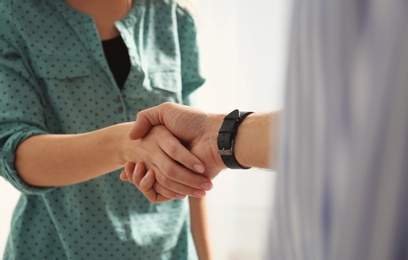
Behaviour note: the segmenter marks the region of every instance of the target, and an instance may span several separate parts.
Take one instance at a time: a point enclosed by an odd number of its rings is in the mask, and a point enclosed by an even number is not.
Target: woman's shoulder
[[[14,3],[13,0],[0,0],[0,29],[1,27],[0,34],[0,40],[4,40],[9,38],[12,31],[13,25],[13,18],[14,12],[13,7]]]
[[[10,20],[11,17],[13,13],[12,11],[13,9],[13,0],[0,0],[0,22],[7,21],[5,20]]]
[[[9,16],[15,14],[16,12],[19,13],[23,10],[29,9],[32,8],[41,3],[45,1],[43,0],[32,0],[28,1],[22,0],[0,0],[0,15],[1,17],[5,16]]]
[[[195,17],[194,13],[194,5],[192,0],[135,0],[135,4],[138,4],[146,7],[146,9],[154,13],[155,16],[161,17],[170,15],[171,17],[176,18],[183,23],[185,19],[192,21]]]
[[[193,1],[191,0],[137,0],[134,2],[139,3],[144,3],[150,5],[163,6],[167,6],[172,7],[176,6],[181,9],[187,12],[188,12],[192,11],[193,3]]]
[[[0,0],[0,37],[3,39],[19,38],[22,34],[36,32],[39,26],[44,26],[45,22],[52,14],[52,12],[48,3],[46,0],[32,0],[28,1],[22,0]],[[49,25],[52,22],[48,22]]]
[[[4,23],[13,23],[13,24],[28,20],[32,16],[36,16],[36,14],[40,8],[45,9],[47,5],[44,0],[32,0],[28,1],[22,0],[0,0],[0,23],[3,29],[7,27],[3,27]]]

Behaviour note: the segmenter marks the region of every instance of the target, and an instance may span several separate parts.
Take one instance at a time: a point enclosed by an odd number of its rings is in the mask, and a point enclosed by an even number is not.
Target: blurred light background
[[[219,113],[227,113],[236,108],[248,111],[266,111],[282,108],[283,87],[285,79],[286,59],[291,5],[289,1],[254,0],[250,1],[238,0],[196,0],[199,23],[199,34],[202,51],[202,64],[208,82],[197,92],[198,107],[204,110]],[[253,260],[262,259],[264,249],[267,244],[267,236],[268,222],[272,208],[274,188],[276,173],[257,169],[253,169],[245,171],[223,171],[214,181],[214,189],[208,193],[209,216],[213,249],[215,260]]]
[[[254,0],[250,1],[238,0],[195,0],[199,25],[199,36],[201,45],[203,69],[208,82],[197,92],[197,107],[210,112],[227,113],[236,108],[249,111],[265,111],[281,108],[286,64],[286,57],[290,11],[290,1]],[[273,192],[276,174],[273,172],[255,169],[245,171],[224,171],[214,181],[215,187],[208,195],[209,214],[214,260],[254,260],[261,259],[263,250],[267,244],[266,240],[269,216],[272,210]],[[17,191],[0,177],[0,256],[2,256],[10,225],[12,212],[19,195]]]

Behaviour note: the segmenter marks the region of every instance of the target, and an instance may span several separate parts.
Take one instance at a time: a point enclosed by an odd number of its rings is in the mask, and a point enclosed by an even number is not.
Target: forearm
[[[267,113],[255,113],[246,117],[240,125],[235,140],[235,155],[238,162],[245,166],[261,168],[267,168],[272,169],[276,167],[276,151],[278,128],[277,130],[278,112],[269,112]]]
[[[246,117],[239,126],[236,134],[234,145],[234,153],[237,160],[240,164],[248,167],[252,167],[274,169],[276,166],[276,157],[278,126],[277,128],[279,112],[268,112],[266,113],[253,113]],[[222,124],[222,119],[226,115],[218,115],[211,118],[213,123],[209,135],[209,139],[208,143],[210,144],[214,160],[214,164],[218,165],[220,161],[223,169],[226,166],[221,162],[221,157],[217,151],[217,142],[218,132]]]
[[[132,125],[127,123],[113,126],[92,132],[82,134],[68,135],[40,135],[32,137],[20,144],[16,152],[16,159],[15,163],[17,171],[22,179],[29,184],[35,186],[64,186],[83,182],[121,168],[123,164],[123,138],[127,138],[127,133]]]
[[[199,199],[190,197],[189,200],[190,207],[191,229],[198,256],[200,260],[212,260],[212,255],[210,241],[210,237],[208,225],[207,210],[206,199],[204,198]]]

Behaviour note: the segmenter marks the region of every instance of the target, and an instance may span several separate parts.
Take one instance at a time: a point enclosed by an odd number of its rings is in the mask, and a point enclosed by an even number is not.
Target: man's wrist
[[[222,170],[227,168],[218,152],[218,147],[217,142],[219,129],[221,128],[224,119],[226,115],[227,114],[216,114],[212,116],[211,121],[212,123],[210,133],[210,140],[212,156],[216,165],[218,169]]]
[[[244,121],[247,116],[253,113],[248,111],[242,111],[235,109],[227,115],[224,119],[221,127],[219,130],[217,143],[218,147],[218,152],[221,156],[222,160],[227,167],[231,169],[247,169],[251,168],[243,165],[238,162],[235,155],[235,144],[236,140],[235,140],[240,124]]]
[[[247,159],[245,151],[245,137],[247,137],[251,134],[247,132],[250,130],[250,127],[253,122],[253,113],[252,115],[248,115],[245,120],[244,119],[238,128],[237,133],[237,134],[235,138],[235,157],[238,163],[246,167],[251,167],[249,162],[247,162]]]
[[[274,161],[274,151],[276,147],[277,117],[278,113],[272,113],[268,112],[262,113],[257,112],[250,115],[243,121],[239,127],[235,140],[235,156],[237,161],[241,164],[248,167],[265,168],[273,168],[275,164]]]

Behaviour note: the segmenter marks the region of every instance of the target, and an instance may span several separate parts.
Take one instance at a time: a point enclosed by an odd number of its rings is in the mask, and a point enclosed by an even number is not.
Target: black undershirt
[[[120,89],[122,89],[124,85],[130,71],[130,60],[127,47],[124,42],[121,36],[111,39],[102,41],[103,48],[106,59],[110,69],[114,77],[116,82]]]

